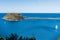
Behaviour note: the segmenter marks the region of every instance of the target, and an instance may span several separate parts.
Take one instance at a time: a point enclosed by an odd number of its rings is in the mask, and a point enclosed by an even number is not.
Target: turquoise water
[[[21,20],[17,22],[10,22],[2,19],[3,16],[7,14],[4,13],[0,13],[0,36],[4,37],[2,36],[6,37],[4,36],[8,35],[12,33],[15,33],[19,35],[21,35],[27,37],[35,36],[37,40],[57,40],[58,37],[60,37],[60,20]],[[49,18],[47,17],[54,18],[60,18],[60,14],[54,14],[56,13],[52,14],[54,13],[50,14],[42,13],[44,14],[40,13],[42,14],[34,13],[28,14],[26,13],[21,14],[26,17],[44,17]],[[55,27],[56,27],[57,24],[58,28],[57,31]]]

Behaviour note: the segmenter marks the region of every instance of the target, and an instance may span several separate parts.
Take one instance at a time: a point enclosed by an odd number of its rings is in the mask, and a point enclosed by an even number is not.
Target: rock
[[[2,18],[9,21],[18,21],[24,19],[24,18],[21,14],[15,13],[8,13]]]

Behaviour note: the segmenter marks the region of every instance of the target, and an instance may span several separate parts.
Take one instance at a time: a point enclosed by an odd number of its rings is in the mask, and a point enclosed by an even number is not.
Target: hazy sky
[[[12,12],[25,13],[60,13],[60,0],[0,0],[0,12]]]

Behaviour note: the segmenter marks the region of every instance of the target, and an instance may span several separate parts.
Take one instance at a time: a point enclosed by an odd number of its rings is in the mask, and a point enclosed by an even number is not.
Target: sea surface
[[[12,33],[15,33],[20,36],[23,35],[21,36],[28,37],[35,36],[36,38],[36,40],[57,40],[58,38],[59,36],[60,38],[60,20],[22,20],[15,22],[10,22],[2,19],[4,15],[5,17],[6,13],[0,13],[0,36],[2,37],[6,37],[4,36],[8,35]],[[48,18],[60,18],[60,14],[54,13],[49,14],[51,13],[48,14],[46,13],[41,14],[43,13],[38,14],[40,13],[23,13],[21,14],[25,17],[35,17]],[[56,28],[57,25],[57,30]]]

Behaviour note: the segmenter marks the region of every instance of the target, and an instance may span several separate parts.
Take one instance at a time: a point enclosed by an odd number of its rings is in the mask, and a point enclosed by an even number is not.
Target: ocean
[[[21,20],[16,22],[12,22],[8,21],[2,19],[4,15],[5,17],[6,13],[0,13],[0,36],[2,37],[6,37],[4,36],[8,35],[12,33],[15,33],[20,36],[21,35],[25,37],[29,37],[34,36],[36,37],[36,40],[57,40],[58,37],[60,37],[60,20],[46,20],[48,19],[44,20]],[[48,13],[23,13],[21,14],[25,17],[35,17],[48,18],[60,18],[60,14],[54,13],[49,14],[51,13],[46,14]],[[58,28],[56,30],[56,24]]]

